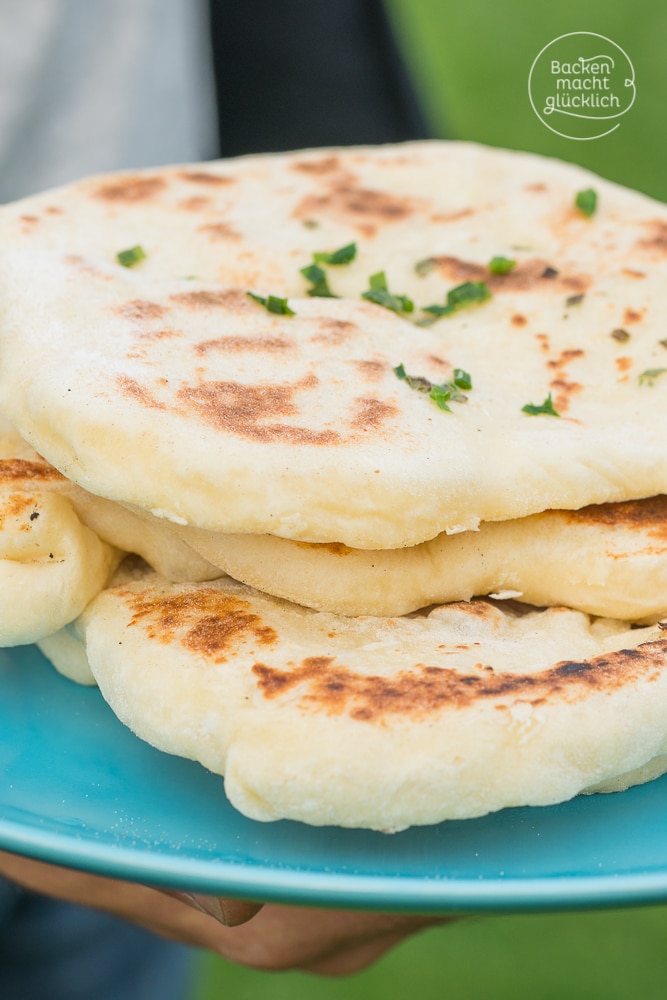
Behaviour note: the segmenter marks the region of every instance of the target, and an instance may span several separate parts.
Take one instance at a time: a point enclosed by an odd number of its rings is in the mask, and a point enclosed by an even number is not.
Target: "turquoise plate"
[[[240,815],[226,802],[221,779],[193,763],[165,755],[143,743],[117,721],[96,689],[82,688],[59,676],[32,646],[0,651],[0,848],[101,874],[178,888],[282,902],[409,911],[509,911],[621,905],[667,901],[667,777],[617,795],[582,797],[558,807],[513,809],[475,820],[451,822],[389,836],[366,831],[308,827],[290,822],[259,824]]]

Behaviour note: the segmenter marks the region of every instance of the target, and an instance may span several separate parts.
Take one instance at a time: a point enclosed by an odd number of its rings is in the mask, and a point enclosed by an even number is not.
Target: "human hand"
[[[299,969],[330,975],[349,974],[369,965],[413,932],[451,918],[443,918],[322,909],[266,904],[159,889],[72,870],[0,851],[0,874],[27,889],[105,911],[140,925],[158,934],[193,946],[210,950],[237,964],[269,971]]]

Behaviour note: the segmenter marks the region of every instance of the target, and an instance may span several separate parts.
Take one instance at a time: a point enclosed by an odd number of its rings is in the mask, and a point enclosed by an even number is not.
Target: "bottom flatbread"
[[[139,561],[130,560],[76,622],[72,632],[84,646],[93,675],[116,715],[142,738],[164,751],[194,759],[224,776],[227,796],[240,811],[257,820],[295,819],[309,823],[395,831],[413,825],[477,816],[508,806],[556,804],[592,787],[613,788],[657,776],[667,752],[667,638],[659,625],[641,628],[560,607],[543,610],[483,601],[440,606],[422,614],[400,618],[348,618],[314,611],[273,598],[228,579],[193,585],[167,583]]]

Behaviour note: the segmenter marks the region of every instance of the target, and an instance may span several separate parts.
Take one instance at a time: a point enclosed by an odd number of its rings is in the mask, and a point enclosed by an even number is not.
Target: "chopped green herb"
[[[118,252],[116,260],[119,264],[125,267],[130,268],[144,260],[147,256],[144,250],[139,244],[134,247]]]
[[[447,403],[451,401],[466,402],[468,398],[459,390],[472,388],[472,379],[468,372],[455,368],[453,381],[440,384],[434,384],[427,378],[420,376],[412,376],[407,374],[402,363],[392,370],[399,379],[406,381],[410,388],[421,392],[428,393],[430,399],[441,409],[447,412],[453,412]]]
[[[580,293],[567,297],[565,303],[566,307],[570,307],[578,305],[584,300],[584,294]]]
[[[388,290],[385,272],[378,272],[370,277],[369,282],[370,288],[366,291],[362,293],[361,297],[366,300],[374,303],[397,313],[411,313],[414,309],[414,303],[407,296],[392,294]]]
[[[529,415],[540,415],[542,414],[556,417],[560,417],[560,415],[556,410],[553,405],[551,394],[551,392],[541,405],[527,404],[522,407],[522,412],[523,412]]]
[[[667,348],[667,339],[663,339],[658,342],[662,347]]]
[[[421,277],[428,275],[437,265],[437,258],[430,257],[418,261],[415,265],[415,272]]]
[[[496,275],[505,275],[516,266],[516,260],[507,258],[503,256],[494,256],[489,263],[489,270]]]
[[[610,336],[615,340],[620,343],[624,343],[628,341],[631,337],[630,333],[626,330],[622,328],[616,328],[611,332]]]
[[[264,297],[248,291],[246,294],[255,301],[266,308],[269,312],[280,315],[291,316],[295,315],[294,311],[289,307],[287,298],[282,298],[271,295]]]
[[[639,384],[653,386],[656,378],[667,372],[667,368],[663,367],[662,368],[650,369],[643,371],[638,377]]]
[[[314,229],[319,227],[319,223],[316,219],[308,218],[303,220],[302,224],[305,228],[310,229]]]
[[[468,281],[448,291],[445,306],[435,305],[424,307],[424,311],[436,318],[451,315],[463,308],[471,305],[480,304],[492,297],[491,293],[487,285],[482,281],[473,282]]]
[[[597,206],[597,194],[594,189],[590,188],[578,192],[575,198],[575,206],[583,215],[589,218],[595,213]]]
[[[312,257],[317,264],[321,263],[335,266],[348,264],[355,259],[357,251],[356,243],[350,243],[332,252],[315,252]]]
[[[300,272],[311,285],[307,292],[309,296],[316,297],[336,297],[329,287],[327,277],[325,271],[317,264],[312,264],[301,269]]]

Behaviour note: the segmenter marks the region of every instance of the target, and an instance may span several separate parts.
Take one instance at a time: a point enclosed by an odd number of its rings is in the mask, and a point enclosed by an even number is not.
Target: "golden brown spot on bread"
[[[557,370],[563,369],[568,363],[577,358],[584,356],[585,353],[583,349],[570,348],[562,351],[557,359],[552,359],[546,362],[547,366],[552,369]]]
[[[525,190],[530,192],[541,193],[547,191],[547,187],[544,183],[538,182],[536,183],[531,183],[524,186]]]
[[[568,381],[561,377],[557,377],[550,381],[549,385],[552,391],[554,405],[557,411],[562,414],[568,411],[570,404],[571,396],[581,391],[583,387],[580,383]]]
[[[129,175],[102,184],[93,191],[93,196],[102,200],[113,202],[126,202],[130,203],[148,200],[166,187],[166,182],[164,178],[159,176],[133,176]]]
[[[244,352],[263,353],[274,353],[279,354],[295,346],[293,341],[283,337],[267,337],[257,336],[253,337],[233,336],[226,336],[198,343],[194,346],[195,353],[201,356],[211,352],[232,353]]]
[[[374,360],[354,360],[349,362],[356,368],[363,380],[370,382],[377,382],[382,380],[384,374],[387,369],[386,363]]]
[[[527,319],[524,315],[519,313],[514,313],[509,321],[515,326],[520,327],[527,325]]]
[[[251,302],[245,292],[237,288],[218,290],[201,290],[178,293],[169,296],[170,300],[178,304],[195,310],[200,309],[223,308],[230,309],[234,311],[245,310],[251,307]]]
[[[468,207],[463,209],[450,212],[441,212],[435,213],[430,216],[430,221],[437,223],[447,223],[459,220],[475,214],[475,209]]]
[[[338,170],[340,163],[339,157],[333,156],[327,156],[319,159],[302,160],[292,163],[291,169],[310,174],[318,175],[330,173]]]
[[[567,518],[574,522],[592,523],[617,528],[623,527],[642,532],[653,538],[667,541],[667,496],[660,495],[642,499],[587,506],[578,510],[566,513]]]
[[[133,616],[128,627],[142,626],[149,638],[167,644],[178,642],[187,649],[216,662],[225,662],[229,654],[246,642],[253,640],[260,645],[267,646],[276,643],[277,635],[271,627],[264,624],[259,615],[251,611],[249,603],[211,588],[204,587],[166,596],[157,590],[135,593],[118,588],[119,596],[125,597]]]
[[[293,541],[292,544],[298,547],[320,551],[325,550],[337,556],[344,556],[350,554],[354,550],[343,543],[335,542],[322,543],[314,542]],[[334,634],[335,633],[330,633],[330,637]]]
[[[319,332],[311,337],[311,341],[317,343],[319,342],[336,346],[343,343],[353,336],[359,333],[359,328],[357,324],[353,322],[329,318],[323,318],[319,320]]]
[[[551,277],[554,268],[547,261],[537,258],[519,262],[508,274],[498,275],[490,273],[488,266],[447,255],[430,258],[444,277],[456,282],[473,281],[484,281],[493,292],[512,291],[552,290],[583,293],[591,286],[591,278],[586,275],[557,273]]]
[[[638,279],[642,279],[646,277],[645,272],[629,268],[623,268],[621,273],[626,276]]]
[[[231,177],[197,169],[196,171],[181,171],[178,175],[181,179],[191,183],[212,186],[219,186],[234,183],[235,179]]]
[[[293,399],[298,391],[314,387],[318,380],[312,375],[308,375],[295,383],[247,384],[232,382],[203,381],[197,386],[183,385],[176,395],[185,412],[193,413],[214,428],[259,442],[279,440],[297,444],[338,444],[342,440],[338,431],[326,428],[318,430],[280,421],[281,417],[298,416],[298,408]]]
[[[64,214],[64,210],[62,207],[55,205],[50,205],[45,208],[45,213],[51,215],[60,215]]]
[[[622,356],[614,360],[619,372],[624,373],[632,367],[633,362],[632,358],[626,356]]]
[[[0,502],[0,529],[4,528],[6,519],[20,517],[29,509],[33,509],[37,506],[38,500],[36,497],[25,493],[14,493],[3,496]],[[30,522],[21,524],[19,530],[25,531],[30,530]]]
[[[118,375],[116,381],[117,385],[123,395],[138,402],[147,408],[156,409],[165,409],[165,404],[156,399],[145,386],[143,386],[132,377],[123,375]]]
[[[542,350],[546,352],[550,351],[550,343],[549,336],[544,333],[537,333],[535,336],[539,343]]]
[[[645,310],[640,310],[640,311],[627,307],[624,312],[623,321],[625,325],[628,325],[639,322],[642,320]]]
[[[163,317],[167,310],[167,308],[155,302],[149,300],[135,299],[127,302],[116,309],[117,313],[125,318],[134,320],[155,319]]]
[[[647,236],[638,240],[636,246],[641,250],[650,252],[655,251],[660,255],[667,253],[667,221],[659,219],[654,219],[643,224],[648,234]]]
[[[229,223],[221,222],[216,223],[211,223],[203,225],[198,228],[198,232],[208,235],[212,241],[236,241],[242,238],[241,234],[234,229]]]
[[[44,460],[40,462],[19,458],[13,458],[0,459],[0,483],[15,483],[20,480],[35,481],[41,481],[64,480],[65,478],[60,472]]]
[[[39,221],[38,216],[26,214],[20,216],[21,221],[30,225],[36,225]]]
[[[448,710],[464,710],[484,701],[498,701],[501,705],[527,699],[541,699],[574,702],[594,693],[610,693],[644,680],[652,680],[667,667],[667,639],[644,643],[635,648],[621,650],[582,661],[560,661],[552,667],[532,674],[515,674],[490,670],[485,667],[476,673],[464,673],[448,668],[417,663],[413,668],[399,671],[392,677],[360,674],[335,661],[331,656],[306,657],[299,666],[287,671],[258,662],[252,668],[259,689],[266,699],[278,698],[296,688],[302,691],[301,706],[333,715],[345,713],[358,721],[382,723],[390,716],[421,718]]]
[[[308,218],[322,214],[352,226],[368,237],[373,235],[377,226],[403,220],[414,213],[419,204],[417,200],[408,196],[399,196],[388,192],[358,187],[350,174],[342,174],[330,179],[328,190],[320,194],[311,194],[304,197],[295,209],[293,215],[297,218]]]
[[[353,428],[365,431],[370,430],[378,430],[385,422],[398,413],[397,405],[373,398],[362,397],[355,400],[355,412],[352,422]]]
[[[180,207],[187,211],[195,212],[200,211],[208,207],[211,202],[210,198],[203,196],[193,196],[188,198],[184,199],[179,202]]]

